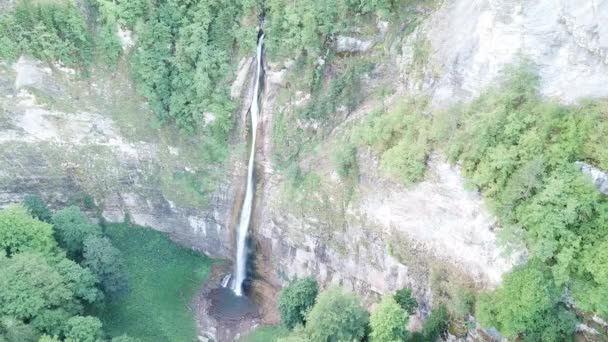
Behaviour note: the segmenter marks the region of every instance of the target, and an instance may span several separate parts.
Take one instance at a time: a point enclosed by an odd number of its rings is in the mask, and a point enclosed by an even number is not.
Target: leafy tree
[[[41,336],[38,342],[61,342],[58,337],[55,336],[53,337],[50,336],[45,334],[46,335]]]
[[[365,335],[366,329],[369,319],[367,310],[363,306],[358,298],[351,294],[346,294],[337,288],[330,288],[320,293],[316,303],[307,316],[306,321],[306,331],[311,341],[318,342],[341,341],[360,341]]]
[[[412,288],[404,288],[399,290],[394,294],[394,298],[401,308],[403,309],[410,315],[414,314],[418,305],[417,301],[413,298],[412,293]]]
[[[72,303],[68,306],[60,307],[61,308],[45,309],[37,313],[37,316],[32,319],[32,325],[39,331],[54,336],[60,336],[63,332],[65,323],[79,308],[78,303]]]
[[[408,335],[407,324],[409,317],[407,311],[400,306],[392,296],[385,296],[372,313],[370,319],[370,326],[371,330],[370,339],[373,342],[390,342],[405,341]]]
[[[54,239],[51,225],[40,221],[32,217],[23,207],[17,206],[13,206],[0,211],[0,251],[9,256],[20,252],[29,251],[34,251],[46,255],[53,254],[56,250],[56,243]]]
[[[279,309],[282,321],[288,329],[292,329],[299,324],[304,324],[306,318],[306,314],[310,311],[315,302],[319,289],[317,282],[312,278],[306,278],[298,279],[288,284],[281,292],[279,296]]]
[[[113,246],[108,238],[95,236],[91,236],[84,241],[83,265],[87,267],[96,275],[100,282],[101,287],[108,296],[112,297],[116,297],[124,293],[128,288],[127,278],[122,258],[120,251]]]
[[[58,211],[53,215],[52,220],[59,245],[67,250],[69,255],[76,257],[80,256],[83,250],[83,242],[90,236],[101,236],[101,230],[99,226],[94,224],[91,224],[85,214],[77,206],[71,206]]]
[[[45,202],[40,199],[40,197],[33,195],[26,195],[23,201],[23,206],[31,213],[33,217],[41,221],[45,222],[50,223],[51,217],[51,213],[48,207]]]
[[[65,342],[101,342],[103,337],[102,326],[102,322],[98,318],[90,316],[75,316],[66,321]]]
[[[54,267],[63,278],[65,280],[66,284],[73,293],[75,297],[82,301],[91,304],[100,301],[103,297],[103,293],[98,290],[96,286],[98,282],[97,278],[88,268],[84,268],[71,260],[67,259],[63,259],[54,266]]]
[[[6,342],[34,342],[38,341],[38,334],[36,330],[30,325],[26,324],[21,321],[16,319],[9,316],[0,317],[0,336],[4,336]]]
[[[564,331],[572,331],[574,320],[561,309],[559,309],[560,291],[553,281],[549,270],[539,262],[531,262],[526,265],[518,267],[504,277],[502,285],[495,292],[481,296],[478,301],[476,309],[476,314],[480,323],[485,326],[495,326],[504,336],[513,337],[521,335],[529,339],[535,336],[549,335],[554,336],[559,335]],[[546,325],[547,320],[557,324]]]
[[[54,308],[69,307],[72,302],[73,294],[60,274],[56,271],[38,254],[22,253],[14,256],[10,259],[4,259],[0,265],[0,315],[8,315],[19,319],[28,320],[34,318],[45,310]]]

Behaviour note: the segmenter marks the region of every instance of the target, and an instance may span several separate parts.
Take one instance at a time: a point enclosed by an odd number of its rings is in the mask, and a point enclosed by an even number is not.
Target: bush
[[[418,305],[417,301],[413,298],[412,293],[412,288],[404,288],[397,291],[393,296],[395,300],[403,310],[404,310],[410,315],[414,314]]]
[[[41,200],[38,196],[32,195],[26,195],[23,201],[23,205],[30,213],[33,217],[41,221],[49,223],[51,219],[51,213],[46,203]]]
[[[317,342],[336,341],[360,341],[365,335],[367,326],[369,319],[367,311],[356,296],[343,293],[339,288],[330,288],[321,293],[318,298],[316,303],[306,318],[307,325],[305,330],[311,341]]]
[[[305,323],[307,313],[308,313],[314,304],[319,290],[317,282],[312,278],[302,278],[294,281],[288,284],[281,292],[279,296],[279,310],[283,324],[290,329],[293,329],[296,325]]]
[[[385,296],[372,313],[370,319],[370,326],[371,330],[370,339],[371,342],[384,342],[405,341],[408,335],[407,326],[409,315],[395,300],[393,296]]]
[[[52,220],[57,238],[58,241],[61,247],[65,248],[69,255],[73,257],[79,257],[82,253],[84,245],[84,241],[90,236],[101,236],[101,230],[99,226],[89,222],[87,217],[77,206],[70,206],[57,212],[52,216]]]

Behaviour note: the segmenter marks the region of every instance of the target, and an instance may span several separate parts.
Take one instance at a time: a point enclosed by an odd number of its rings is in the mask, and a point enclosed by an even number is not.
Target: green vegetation
[[[500,330],[502,334],[509,337],[522,336],[525,341],[568,341],[574,331],[576,321],[573,313],[568,313],[560,302],[561,298],[561,291],[552,280],[551,273],[548,267],[540,263],[531,262],[524,266],[520,266],[510,273],[506,275],[500,288],[490,295],[481,296],[477,304],[476,312],[479,322],[486,326],[494,326]]]
[[[257,328],[255,331],[248,335],[239,339],[238,342],[276,342],[281,338],[285,337],[289,334],[289,330],[284,327],[279,325],[280,326],[273,326]]]
[[[211,264],[211,260],[192,251],[178,246],[161,233],[145,228],[127,224],[114,224],[106,226],[105,232],[117,249],[122,253],[131,292],[118,302],[107,303],[105,307],[97,312],[110,336],[117,336],[126,333],[143,341],[191,341],[196,339],[196,328],[188,306],[196,290],[207,277]]]
[[[321,293],[317,299],[316,303],[306,318],[306,326],[305,330],[311,341],[352,341],[361,340],[365,335],[369,318],[369,314],[355,295],[343,293],[339,288],[329,288]]]
[[[414,314],[418,305],[417,301],[413,298],[412,293],[412,288],[404,288],[397,291],[393,296],[397,304],[410,315]]]
[[[101,322],[98,318],[84,315],[93,307],[102,305],[104,294],[97,286],[99,281],[95,273],[83,264],[78,264],[79,259],[72,260],[67,258],[67,254],[53,238],[60,231],[57,227],[33,217],[34,212],[19,206],[13,206],[0,211],[0,289],[0,340],[15,341],[37,341],[40,336],[41,340],[78,342],[85,341],[101,342],[104,336]],[[64,224],[73,222],[62,218],[86,218],[76,207],[53,215],[53,222]],[[28,203],[35,203],[37,207],[42,207],[40,201],[30,201]],[[62,232],[71,231],[64,226]],[[83,230],[75,229],[79,234]],[[64,236],[80,236],[68,234]]]
[[[279,310],[283,324],[289,329],[293,329],[297,325],[305,323],[307,314],[315,303],[316,298],[319,291],[317,282],[311,278],[305,278],[292,281],[287,286],[283,288],[279,296]]]
[[[57,239],[61,247],[65,249],[71,257],[78,258],[82,255],[85,239],[91,236],[99,236],[101,233],[101,228],[97,225],[91,224],[85,214],[77,206],[70,206],[59,211],[52,216],[52,221]]]
[[[92,62],[92,54],[93,44],[84,17],[73,1],[66,1],[60,0],[50,1],[18,0],[12,13],[4,14],[0,17],[0,59],[13,60],[23,53],[30,54],[39,59],[57,61],[69,65],[86,66]]]
[[[38,196],[32,195],[25,196],[23,201],[23,205],[30,213],[33,217],[43,222],[51,223],[51,212],[45,202],[44,202]]]
[[[425,101],[413,101],[409,103],[404,102],[387,111],[379,109],[369,114],[364,122],[353,129],[352,140],[359,147],[369,146],[381,157],[381,168],[406,184],[417,182],[423,179],[426,169],[426,163],[431,151],[431,139],[429,131],[431,120],[422,114],[422,108],[427,105]]]
[[[84,240],[83,265],[89,268],[98,278],[101,288],[110,298],[114,299],[125,294],[128,290],[128,285],[127,277],[121,254],[119,250],[115,248],[107,237],[103,237],[91,235]]]
[[[407,311],[403,309],[393,296],[385,296],[373,311],[370,318],[370,330],[371,328],[370,339],[371,342],[384,342],[405,341],[408,336],[407,325],[409,315]]]

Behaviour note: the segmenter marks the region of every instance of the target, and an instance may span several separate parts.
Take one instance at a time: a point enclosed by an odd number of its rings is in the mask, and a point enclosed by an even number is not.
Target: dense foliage
[[[393,296],[398,305],[410,315],[414,314],[418,305],[417,301],[413,298],[412,293],[412,288],[404,288],[397,291]]]
[[[405,341],[408,335],[407,324],[409,316],[408,312],[402,308],[392,296],[385,296],[371,314],[370,321],[370,330],[371,328],[370,339],[371,342],[388,342]]]
[[[605,253],[608,239],[608,201],[576,167],[574,162],[582,160],[606,169],[606,151],[599,146],[607,146],[608,110],[604,104],[597,102],[567,107],[539,98],[537,91],[538,79],[528,65],[508,70],[507,79],[500,88],[490,91],[460,113],[456,133],[445,135],[447,150],[451,158],[461,160],[464,171],[471,183],[484,193],[503,224],[507,242],[524,243],[533,259],[537,259],[549,266],[550,274],[522,284],[526,290],[537,291],[541,288],[569,287],[578,307],[608,316],[608,279],[605,271],[608,260]],[[508,334],[524,333],[532,328],[521,324],[510,325],[504,320],[500,323]],[[523,311],[518,313],[522,317],[533,313]],[[495,299],[498,308],[500,291]],[[546,309],[541,306],[534,310]]]
[[[18,0],[12,13],[0,15],[0,59],[6,59],[13,60],[23,53],[28,54],[40,59],[58,61],[68,65],[87,65],[91,63],[93,46],[92,39],[87,27],[84,17],[73,1],[48,1]]]
[[[85,214],[77,206],[71,206],[58,211],[53,215],[51,220],[53,224],[56,238],[62,248],[63,247],[71,257],[79,258],[82,254],[84,247],[84,242],[88,237],[101,235],[101,230],[99,226],[91,223],[89,221]]]
[[[101,233],[99,227],[84,230],[77,228],[88,222],[85,215],[73,206],[52,216],[54,225],[40,221],[37,217],[48,217],[50,213],[42,201],[28,199],[29,211],[19,205],[0,210],[0,340],[15,341],[66,341],[76,342],[87,341],[103,341],[104,335],[101,322],[97,318],[85,315],[87,309],[101,304],[106,296],[100,287],[100,280],[94,270],[89,269],[85,263],[79,264],[80,258],[73,254],[67,253],[61,246],[79,246],[79,244],[58,244],[53,235],[62,236],[62,241],[79,241],[86,231],[89,236],[96,236]],[[66,255],[71,255],[74,259],[69,259]]]
[[[536,262],[531,262],[524,266],[520,266],[505,276],[501,287],[490,295],[481,296],[478,301],[476,311],[479,322],[486,326],[496,326],[505,336],[512,337],[521,335],[525,341],[568,341],[575,328],[575,319],[574,314],[567,312],[561,303],[561,291],[552,280],[550,270],[543,264]]]
[[[369,319],[369,314],[358,298],[354,295],[345,293],[339,288],[329,288],[320,294],[315,305],[307,316],[305,330],[311,341],[319,342],[340,341],[350,341],[361,340],[365,335],[367,326]]]
[[[279,310],[283,324],[289,329],[293,329],[297,324],[305,324],[306,316],[314,304],[319,290],[316,280],[309,278],[303,278],[301,279],[296,279],[283,288],[279,296]]]

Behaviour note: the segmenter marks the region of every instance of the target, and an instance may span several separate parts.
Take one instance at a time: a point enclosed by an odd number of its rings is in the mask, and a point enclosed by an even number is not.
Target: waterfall
[[[247,245],[246,245],[252,210],[254,186],[254,162],[256,142],[256,135],[259,112],[259,106],[260,84],[263,70],[262,61],[262,51],[264,34],[260,34],[257,44],[256,57],[257,62],[253,95],[250,108],[252,137],[251,146],[251,150],[248,165],[246,192],[240,215],[239,225],[237,231],[237,242],[236,265],[232,284],[232,288],[236,295],[239,296],[243,295],[242,286],[246,278],[247,266]]]

